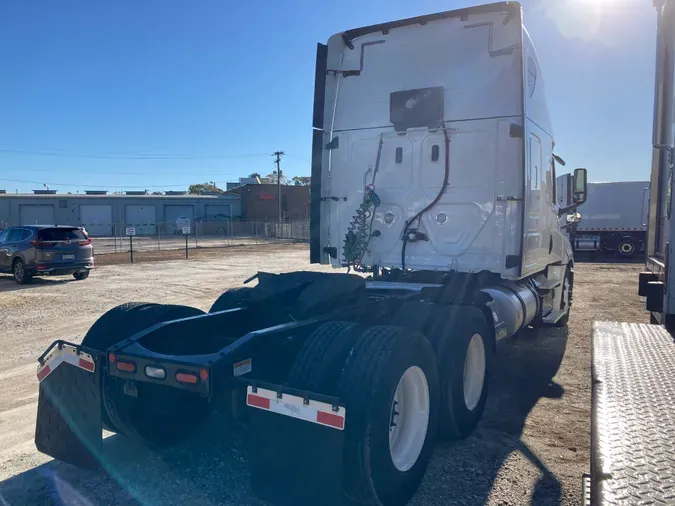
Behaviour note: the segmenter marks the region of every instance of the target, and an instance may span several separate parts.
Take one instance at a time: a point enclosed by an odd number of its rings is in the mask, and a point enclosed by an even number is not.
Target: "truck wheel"
[[[208,312],[211,313],[227,310],[243,306],[245,303],[248,296],[253,288],[247,287],[238,287],[240,288],[229,289],[219,296]]]
[[[636,254],[637,250],[637,246],[636,241],[629,237],[622,237],[617,246],[617,251],[620,257],[626,259],[632,258]]]
[[[353,345],[366,327],[360,324],[350,322],[332,321],[324,324],[317,328],[307,339],[301,348],[293,364],[288,377],[288,382],[291,387],[308,390],[327,395],[336,395],[337,383],[348,355]]]
[[[565,315],[556,322],[555,322],[554,326],[559,327],[565,327],[568,323],[571,311],[572,299],[572,284],[571,271],[570,267],[567,267],[562,287],[561,309],[567,310],[566,311]]]
[[[368,329],[360,336],[350,352],[338,383],[339,396],[346,404],[345,446],[344,451],[345,495],[361,504],[374,505],[404,505],[412,498],[422,479],[430,458],[436,433],[438,397],[438,377],[436,363],[431,345],[423,335],[399,327],[375,326]]]
[[[208,400],[192,393],[148,383],[137,383],[137,397],[132,397],[124,393],[124,381],[107,375],[102,374],[103,420],[105,428],[125,435],[138,437],[153,446],[160,447],[183,440],[193,433],[210,414],[211,408]],[[203,314],[200,310],[186,306],[153,304],[136,302],[124,304],[111,309],[97,320],[84,337],[82,345],[104,352],[110,347],[153,325],[165,321]]]
[[[446,306],[440,310],[430,334],[438,363],[441,400],[440,404],[439,433],[443,438],[448,440],[465,438],[475,429],[483,413],[488,393],[489,351],[490,332],[483,312],[477,308],[462,306]]]

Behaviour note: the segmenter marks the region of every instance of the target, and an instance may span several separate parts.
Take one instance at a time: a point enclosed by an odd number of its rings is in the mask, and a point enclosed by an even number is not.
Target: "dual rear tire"
[[[467,437],[476,426],[483,412],[487,396],[488,344],[489,329],[481,311],[473,308],[462,308],[461,316],[453,307],[440,308],[432,322],[415,321],[415,327],[428,329],[430,340],[415,329],[390,326],[369,326],[347,322],[328,322],[317,328],[304,344],[289,375],[289,386],[339,397],[345,403],[347,416],[345,428],[344,467],[344,491],[347,498],[362,504],[406,504],[417,490],[427,467],[436,438],[453,439]]]

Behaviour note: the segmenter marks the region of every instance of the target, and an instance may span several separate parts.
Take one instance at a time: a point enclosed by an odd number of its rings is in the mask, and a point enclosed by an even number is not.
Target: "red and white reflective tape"
[[[85,370],[93,373],[95,370],[95,362],[93,358],[90,354],[81,351],[78,353],[76,347],[64,343],[60,348],[56,347],[46,356],[42,364],[38,366],[37,375],[39,382],[43,380],[60,365],[65,362]]]
[[[274,412],[279,414],[322,425],[335,429],[343,430],[345,426],[346,411],[344,407],[340,406],[336,412],[330,404],[310,399],[308,404],[305,404],[302,397],[292,395],[284,393],[281,398],[277,398],[277,393],[273,391],[260,388],[254,393],[252,387],[248,385],[247,392],[247,405],[251,407]]]

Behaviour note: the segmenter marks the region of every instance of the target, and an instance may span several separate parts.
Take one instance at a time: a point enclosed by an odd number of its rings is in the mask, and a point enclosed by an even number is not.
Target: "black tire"
[[[567,326],[570,317],[573,294],[572,273],[571,268],[568,266],[566,270],[562,288],[564,298],[564,291],[567,290],[569,291],[567,304],[564,299],[561,302],[561,309],[566,309],[566,314],[553,324],[556,327],[563,327]]]
[[[431,456],[436,432],[438,397],[438,383],[437,368],[433,351],[427,339],[420,334],[399,327],[377,326],[368,329],[363,333],[352,348],[341,375],[338,386],[340,398],[345,402],[347,417],[345,430],[344,465],[344,484],[346,497],[361,504],[372,505],[404,505],[411,499],[420,484]],[[389,433],[394,414],[394,395],[404,373],[414,367],[422,371],[427,381],[429,397],[427,429],[419,455],[407,470],[399,470],[394,464],[389,445]]]
[[[132,397],[124,394],[124,380],[102,374],[103,420],[106,429],[141,439],[152,447],[161,447],[182,441],[192,434],[210,414],[211,408],[208,400],[196,394],[149,383],[137,383],[138,397]],[[145,329],[160,322],[202,314],[200,310],[185,306],[152,304],[135,302],[121,305],[110,310],[98,319],[84,337],[82,345],[104,352],[108,348]],[[177,341],[184,341],[181,336],[175,336]],[[174,336],[168,336],[172,341]]]
[[[619,241],[617,245],[617,253],[620,258],[626,259],[630,259],[634,257],[637,252],[637,242],[633,238],[629,237],[622,237]]]
[[[74,279],[77,280],[84,280],[88,278],[91,271],[87,270],[83,270],[85,271],[78,271],[73,274]]]
[[[483,313],[479,308],[451,305],[440,309],[430,336],[435,350],[439,371],[440,396],[439,434],[443,439],[450,440],[465,438],[477,427],[484,410],[488,393],[488,381],[490,362],[490,330]],[[464,393],[465,366],[469,345],[474,335],[479,335],[482,339],[485,367],[482,388],[476,405],[467,406]]]
[[[327,395],[337,395],[337,384],[348,355],[354,344],[366,327],[358,323],[337,321],[325,323],[316,329],[306,340],[298,353],[288,376],[288,384],[295,388],[311,391]]]
[[[20,285],[29,284],[32,282],[33,275],[27,272],[26,271],[24,262],[20,258],[16,258],[12,265],[12,273],[16,282]]]
[[[219,296],[211,307],[208,313],[212,313],[237,308],[245,305],[247,298],[253,289],[249,287],[238,287],[240,288],[229,289]]]
[[[400,326],[427,335],[431,328],[434,322],[435,316],[438,310],[438,306],[434,303],[414,301],[408,301],[401,305],[395,313],[392,320],[391,325]]]

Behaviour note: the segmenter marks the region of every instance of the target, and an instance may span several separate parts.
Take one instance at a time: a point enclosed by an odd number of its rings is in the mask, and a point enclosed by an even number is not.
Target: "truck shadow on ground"
[[[112,435],[104,440],[102,471],[85,471],[57,461],[48,462],[0,483],[0,504],[18,506],[32,504],[95,505],[141,504],[260,505],[250,492],[244,440],[245,432],[232,431],[232,424],[220,415],[213,415],[200,432],[183,444],[155,453],[122,436]],[[510,484],[499,482],[498,473],[514,454],[519,454],[533,464],[540,476],[531,497],[513,497],[513,504],[540,504],[555,505],[561,503],[561,484],[521,439],[527,416],[542,397],[560,398],[564,393],[563,388],[552,381],[564,356],[567,340],[567,329],[553,329],[546,331],[527,330],[514,338],[501,342],[490,384],[490,395],[484,418],[475,433],[463,442],[438,444],[422,485],[410,504],[417,505],[485,505],[494,487],[508,488]]]
[[[562,502],[562,489],[560,481],[535,454],[522,439],[525,423],[535,405],[543,398],[561,398],[564,394],[564,388],[553,381],[563,359],[567,344],[568,328],[550,329],[526,329],[511,339],[500,341],[489,386],[490,392],[484,416],[475,432],[466,440],[453,443],[442,443],[438,445],[422,485],[411,504],[418,505],[428,504],[461,505],[469,506],[486,504],[494,489],[499,497],[511,497],[514,505],[536,504],[557,505]],[[515,486],[506,479],[501,480],[499,474],[500,468],[520,464],[515,459],[529,461],[519,467],[527,473],[520,478],[529,482],[534,474],[539,476],[530,496],[515,496],[512,491],[522,492],[524,486]],[[517,473],[505,473],[512,478]]]

